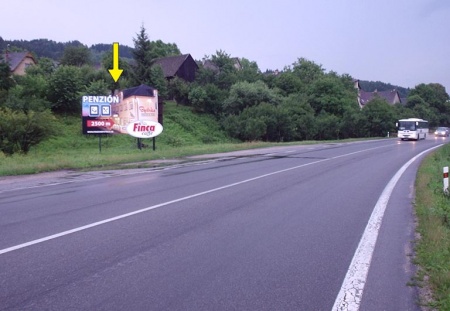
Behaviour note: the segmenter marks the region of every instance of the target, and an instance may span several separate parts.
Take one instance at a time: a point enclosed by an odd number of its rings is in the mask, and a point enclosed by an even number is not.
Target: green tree
[[[289,132],[290,136],[286,135],[286,140],[291,141],[299,141],[312,139],[316,137],[317,131],[315,116],[315,113],[311,106],[308,102],[307,98],[305,94],[298,93],[294,93],[284,98],[281,107],[289,117],[290,121],[289,121],[292,127],[292,131]]]
[[[428,116],[428,121],[430,121],[430,126],[450,125],[450,102],[449,104],[450,96],[442,85],[435,83],[429,84],[419,84],[413,89],[411,91],[408,98],[408,106],[417,112],[421,112]],[[416,110],[415,108],[418,103],[422,106]],[[425,109],[427,104],[430,109]],[[422,104],[426,102],[426,105]]]
[[[168,98],[168,87],[167,82],[164,76],[163,69],[159,66],[153,66],[151,69],[151,80],[153,85],[152,86],[156,88],[158,91],[158,97],[162,99],[163,100]]]
[[[179,104],[184,105],[188,105],[190,104],[189,100],[190,84],[185,81],[184,80],[177,77],[175,77],[175,78],[171,80],[168,87],[169,91],[169,98],[173,99],[176,101],[177,105]]]
[[[139,33],[138,33],[136,38],[133,38],[134,46],[133,55],[135,62],[132,72],[132,81],[137,85],[145,84],[151,86],[153,83],[151,75],[151,68],[155,60],[152,57],[151,44],[145,29],[143,25],[142,25]]]
[[[192,106],[197,112],[201,112],[211,114],[218,118],[219,118],[223,110],[222,103],[224,99],[227,94],[227,92],[219,89],[216,85],[210,83],[205,85],[206,86],[194,85],[189,92],[189,101]]]
[[[80,113],[81,111],[80,92],[84,92],[80,68],[69,66],[60,66],[50,78],[49,83],[48,98],[52,105],[52,111],[60,113]]]
[[[238,81],[256,82],[257,80],[261,80],[262,78],[261,72],[258,67],[257,63],[253,61],[251,61],[245,58],[241,58],[240,63],[242,67],[240,70],[237,70],[236,75]]]
[[[229,89],[233,84],[237,82],[237,70],[235,66],[236,59],[234,59],[228,54],[224,51],[220,50],[215,52],[217,54],[212,55],[210,59],[215,66],[217,66],[218,70],[215,75],[215,84],[221,89]]]
[[[276,77],[274,81],[274,86],[275,86],[281,90],[283,95],[287,96],[291,94],[302,92],[303,84],[300,78],[291,71],[293,70],[288,69],[287,70],[281,73],[277,76]]]
[[[35,66],[31,66],[26,69],[26,74],[29,75],[41,75],[47,77],[48,77],[55,71],[57,66],[53,60],[49,58],[44,57],[40,57],[42,58],[39,58],[38,62]]]
[[[64,52],[60,62],[62,66],[63,65],[70,66],[75,66],[80,67],[84,65],[91,65],[92,62],[91,57],[91,53],[89,49],[85,46],[83,45],[79,45],[81,46],[67,46],[64,50]]]
[[[349,89],[348,87],[341,78],[333,74],[328,74],[320,77],[313,81],[309,87],[308,92],[307,92],[310,98],[310,103],[317,114],[323,110],[327,113],[342,117],[346,110],[357,107],[356,92],[353,88]]]
[[[175,43],[165,43],[160,40],[156,40],[158,41],[152,41],[150,45],[151,47],[150,54],[152,59],[171,56],[181,55],[181,53],[179,49]]]
[[[292,70],[295,75],[299,77],[304,85],[308,85],[324,75],[324,70],[321,65],[315,63],[304,58],[299,58],[292,66]]]
[[[0,108],[0,149],[4,154],[9,155],[19,152],[26,154],[29,152],[31,147],[56,134],[55,119],[49,110],[46,110],[38,112],[30,111],[26,113],[20,110],[14,110],[7,108]]]
[[[11,77],[11,73],[10,68],[8,64],[0,61],[0,90],[4,90],[6,91],[10,88],[14,86],[14,81]]]
[[[365,116],[366,120],[366,124],[365,129],[368,136],[373,137],[386,137],[388,132],[392,132],[395,131],[395,125],[396,119],[395,112],[395,108],[387,103],[383,98],[376,97],[368,102],[365,106],[362,111]]]
[[[47,100],[47,96],[49,85],[47,77],[40,74],[32,75],[27,74],[19,79],[18,85],[10,89],[8,97],[6,101],[5,106],[13,109],[20,110],[27,114],[30,110],[37,111],[43,111],[48,109],[51,107],[51,103]]]
[[[316,124],[317,130],[316,139],[320,140],[324,140],[339,139],[341,138],[340,118],[335,115],[322,111],[316,118]]]
[[[279,104],[281,101],[280,97],[271,89],[269,89],[265,83],[259,80],[253,83],[245,82],[239,82],[233,85],[230,90],[228,98],[224,102],[224,112],[231,114],[238,114],[244,109],[248,107],[255,106],[263,102],[274,104]]]

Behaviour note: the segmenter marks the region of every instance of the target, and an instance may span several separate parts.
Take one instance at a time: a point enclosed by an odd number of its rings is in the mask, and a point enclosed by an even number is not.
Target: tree
[[[379,97],[375,97],[375,98],[368,102],[362,110],[364,115],[366,119],[365,129],[367,134],[371,137],[386,137],[388,132],[392,132],[395,131],[395,125],[396,117],[394,113],[395,112],[395,108],[387,103],[385,100]]]
[[[239,82],[233,85],[230,90],[228,98],[224,102],[224,112],[231,114],[238,114],[244,109],[248,107],[255,106],[263,102],[265,102],[273,104],[277,104],[281,102],[279,96],[271,89],[269,89],[265,83],[259,80],[253,83],[245,82]]]
[[[235,60],[228,54],[224,51],[220,50],[215,52],[217,54],[212,55],[210,59],[211,59],[212,63],[216,65],[218,69],[218,71],[215,76],[215,83],[219,88],[224,89],[229,89],[233,84],[237,82],[237,70],[234,65],[235,65]]]
[[[0,111],[0,149],[4,154],[9,155],[19,152],[26,154],[29,152],[31,147],[56,134],[55,119],[49,110],[39,112],[29,111],[28,113],[18,110],[14,110],[7,108],[2,108]]]
[[[136,64],[133,66],[132,77],[132,81],[137,85],[145,84],[148,85],[152,85],[153,83],[151,75],[151,68],[154,62],[151,52],[151,44],[145,29],[143,25],[142,25],[139,33],[138,33],[136,38],[133,38],[134,45],[133,56]]]
[[[261,72],[258,67],[257,63],[249,60],[245,58],[241,58],[240,61],[242,68],[236,72],[237,80],[239,81],[256,82],[257,80],[261,80],[262,76],[261,77]]]
[[[162,99],[164,99],[168,98],[168,89],[167,82],[164,76],[163,69],[159,66],[153,66],[151,69],[151,80],[153,85],[152,86],[156,88],[158,91],[158,97]]]
[[[91,52],[86,46],[82,45],[80,46],[67,46],[64,50],[63,57],[62,55],[61,61],[61,65],[71,66],[75,66],[80,67],[84,65],[89,65],[92,63],[91,58]]]
[[[324,70],[321,65],[319,65],[315,63],[304,58],[299,58],[293,65],[292,69],[293,73],[299,77],[305,86],[311,83],[324,75]]]
[[[216,85],[212,84],[208,84],[204,86],[194,85],[191,89],[188,96],[189,97],[189,101],[193,108],[198,112],[202,112],[211,114],[218,118],[221,114],[223,110],[222,103],[225,97],[227,92],[219,89]]]
[[[80,94],[83,90],[83,86],[81,77],[80,68],[69,66],[60,66],[50,78],[49,83],[48,99],[52,104],[52,111],[60,113],[77,113],[81,112]]]
[[[151,58],[154,59],[164,57],[172,56],[181,55],[181,53],[179,49],[175,43],[165,43],[161,40],[157,40],[150,43],[151,49],[150,50]]]
[[[10,89],[15,84],[13,79],[11,77],[11,73],[10,68],[8,64],[0,61],[0,90],[4,90],[6,91]]]
[[[315,113],[311,106],[308,102],[307,97],[303,94],[299,93],[295,93],[284,98],[280,108],[289,116],[290,121],[289,121],[292,127],[292,131],[290,132],[290,136],[286,135],[285,140],[292,141],[300,141],[305,140],[312,139],[316,136],[317,132]]]
[[[10,89],[8,97],[6,101],[5,106],[16,110],[20,110],[27,114],[30,110],[35,111],[43,111],[48,109],[51,107],[51,103],[47,100],[48,86],[49,85],[47,77],[43,75],[28,75],[28,74],[18,79],[18,85]]]
[[[430,84],[419,84],[413,89],[412,89],[408,98],[408,107],[415,109],[417,113],[420,111],[414,108],[419,104],[421,105],[420,112],[421,112],[428,116],[428,121],[430,121],[430,126],[450,125],[450,103],[449,105],[450,96],[446,92],[445,88],[441,85],[436,83]],[[424,106],[424,102],[428,107],[428,108]]]
[[[323,110],[327,113],[342,117],[345,111],[352,108],[356,108],[357,104],[356,97],[356,91],[352,88],[349,89],[341,78],[332,74],[327,74],[316,79],[309,85],[307,93],[310,99],[309,102],[317,114]]]

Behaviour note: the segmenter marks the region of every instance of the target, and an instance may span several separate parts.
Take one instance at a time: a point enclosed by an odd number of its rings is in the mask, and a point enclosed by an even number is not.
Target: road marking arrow
[[[113,45],[113,69],[109,69],[109,72],[116,83],[118,81],[123,71],[122,69],[119,69],[119,44],[118,42],[114,42]]]

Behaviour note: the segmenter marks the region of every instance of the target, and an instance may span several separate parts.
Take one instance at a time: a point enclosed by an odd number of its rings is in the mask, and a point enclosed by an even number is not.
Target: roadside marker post
[[[449,185],[449,180],[448,175],[449,171],[449,167],[444,167],[443,170],[443,192],[447,194],[449,190],[448,191]]]

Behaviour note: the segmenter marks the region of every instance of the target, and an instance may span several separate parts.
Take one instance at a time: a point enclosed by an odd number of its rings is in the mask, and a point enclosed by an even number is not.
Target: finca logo
[[[151,121],[139,121],[132,123],[128,124],[127,129],[128,134],[135,137],[140,138],[150,138],[155,137],[162,133],[163,129],[162,125],[160,123]]]

